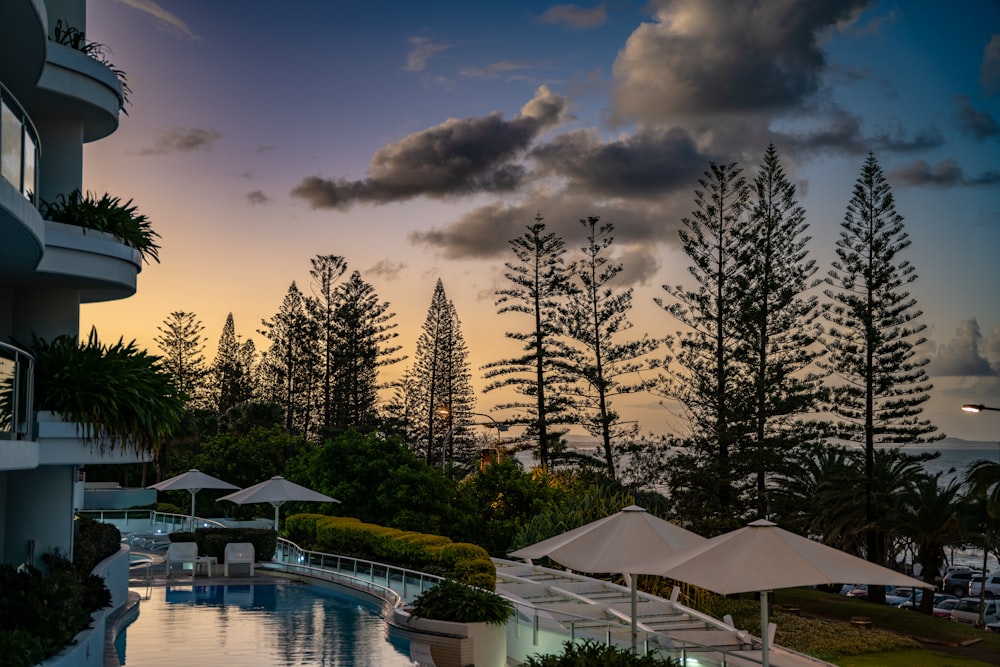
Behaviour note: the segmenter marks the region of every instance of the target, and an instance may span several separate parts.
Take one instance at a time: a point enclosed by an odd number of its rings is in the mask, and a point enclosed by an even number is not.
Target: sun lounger
[[[181,566],[182,570],[185,563],[191,563],[192,579],[195,574],[195,564],[198,558],[197,544],[194,542],[176,542],[170,544],[165,555],[166,574],[169,578],[171,572],[171,568],[177,565]]]
[[[230,565],[245,564],[249,566],[249,575],[254,576],[255,556],[255,551],[252,543],[230,543],[226,545],[224,556],[224,576],[230,577]]]

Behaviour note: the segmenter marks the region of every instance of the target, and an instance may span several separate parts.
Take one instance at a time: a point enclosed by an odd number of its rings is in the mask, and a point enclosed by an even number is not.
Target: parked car
[[[990,598],[1000,595],[1000,575],[987,575],[985,590],[985,597]],[[968,596],[973,597],[978,597],[982,586],[983,578],[983,574],[973,574],[969,581],[968,588]]]
[[[952,609],[951,616],[951,620],[967,624],[975,625],[979,625],[980,607],[979,598],[970,597],[966,597],[959,600],[958,604]],[[983,618],[984,624],[1000,622],[1000,609],[996,600],[990,599],[986,599],[985,604]]]
[[[933,616],[938,618],[951,619],[951,613],[955,606],[959,603],[960,599],[955,597],[949,597],[936,604],[935,605],[932,612]]]
[[[942,581],[942,591],[960,597],[968,596],[968,589],[969,581],[975,572],[971,570],[957,570],[947,574]]]
[[[868,590],[868,584],[855,584],[853,585],[846,585],[842,587],[841,594],[850,597],[865,599],[867,598]],[[885,586],[886,595],[888,596],[893,594],[897,587],[893,586]]]
[[[887,592],[886,597],[886,604],[898,607],[905,603],[911,603],[915,601],[919,604],[924,589],[915,589],[908,587],[901,587],[894,590],[891,594]]]
[[[917,589],[915,600],[909,599],[898,606],[903,609],[911,609],[918,608],[922,599],[923,589]],[[955,596],[943,593],[935,593],[933,607],[938,609],[945,600],[959,600]],[[950,613],[950,607],[948,609]]]

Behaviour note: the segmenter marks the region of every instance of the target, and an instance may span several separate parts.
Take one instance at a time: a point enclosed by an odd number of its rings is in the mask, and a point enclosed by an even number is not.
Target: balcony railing
[[[0,342],[0,440],[34,440],[34,427],[33,406],[34,358],[26,352],[14,346]]]
[[[37,207],[37,184],[38,164],[40,151],[37,133],[30,119],[10,92],[0,84],[0,177],[9,182],[33,204]]]

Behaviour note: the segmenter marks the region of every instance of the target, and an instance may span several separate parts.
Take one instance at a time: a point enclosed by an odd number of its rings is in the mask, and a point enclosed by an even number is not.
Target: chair
[[[169,578],[171,572],[171,568],[175,565],[180,565],[183,570],[184,563],[191,563],[192,577],[194,577],[195,571],[195,564],[198,558],[198,548],[196,542],[175,542],[170,544],[165,556],[166,574]]]
[[[245,564],[249,565],[249,575],[254,576],[255,556],[255,551],[252,543],[230,543],[226,545],[224,555],[224,576],[229,576],[230,565],[239,564]]]

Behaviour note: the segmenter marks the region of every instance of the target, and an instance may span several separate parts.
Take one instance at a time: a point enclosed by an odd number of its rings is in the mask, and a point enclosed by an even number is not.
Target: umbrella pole
[[[279,513],[280,503],[274,503],[274,529],[277,533],[278,529]]]
[[[191,489],[191,501],[190,522],[191,532],[194,532],[195,522],[194,524],[195,508],[195,495],[199,489]]]
[[[631,602],[631,636],[632,652],[636,654],[637,646],[637,576],[634,572],[630,574]]]
[[[768,637],[769,633],[768,614],[768,599],[770,591],[762,591],[760,594],[760,617],[761,627],[762,667],[769,667],[769,644]]]

